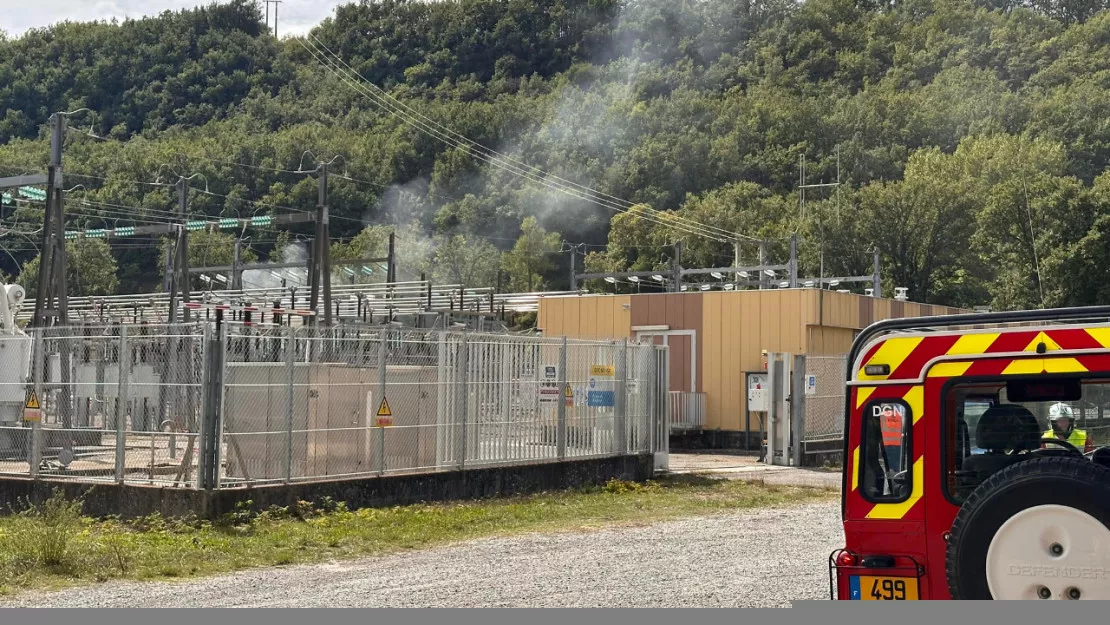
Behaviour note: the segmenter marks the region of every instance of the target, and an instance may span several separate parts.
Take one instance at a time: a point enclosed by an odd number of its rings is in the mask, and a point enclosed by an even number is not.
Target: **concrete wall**
[[[327,497],[347,503],[350,508],[372,507],[526,494],[550,490],[602,484],[612,478],[641,481],[653,477],[653,455],[642,454],[607,458],[440,472],[417,475],[403,475],[323,482],[226,489],[209,493],[191,489],[109,484],[89,485],[62,481],[0,478],[0,515],[21,510],[25,502],[42,503],[57,487],[69,498],[83,497],[85,514],[96,517],[119,515],[124,518],[135,518],[157,512],[165,516],[178,517],[194,514],[213,519],[234,510],[237,503],[251,501],[254,509],[295,504],[299,500],[314,501]]]
[[[294,367],[292,477],[338,476],[369,472],[381,467],[379,448],[384,445],[387,468],[433,468],[437,466],[438,373],[435,367],[393,365],[387,369],[386,394],[395,421],[385,432],[375,426],[380,395],[378,368],[296,363]],[[242,479],[284,479],[288,453],[289,385],[290,370],[284,363],[232,363],[227,367],[224,431],[228,438],[227,476]]]

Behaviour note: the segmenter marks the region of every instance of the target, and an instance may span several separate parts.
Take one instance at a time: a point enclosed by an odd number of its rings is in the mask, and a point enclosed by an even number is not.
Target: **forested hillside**
[[[0,41],[0,176],[42,170],[47,160],[48,117],[57,110],[93,109],[71,117],[65,152],[70,230],[165,222],[175,209],[177,176],[191,176],[190,209],[198,215],[236,217],[312,209],[317,199],[316,161],[330,161],[333,250],[336,259],[381,254],[386,232],[397,229],[402,279],[428,272],[435,280],[492,286],[503,271],[505,289],[568,288],[569,246],[584,244],[590,269],[645,269],[666,265],[678,238],[684,242],[683,265],[727,266],[734,260],[732,243],[648,212],[665,211],[743,237],[742,261],[757,261],[755,238],[771,240],[772,260],[785,261],[790,235],[798,235],[804,274],[869,274],[873,248],[881,253],[884,288],[907,287],[914,301],[1007,308],[1110,303],[1110,1],[908,0],[892,4],[847,0],[551,0],[368,1],[343,6],[310,37],[406,106],[407,113],[384,109],[369,83],[340,80],[300,40],[271,37],[254,2],[234,1],[122,24],[64,24]],[[160,289],[164,240],[135,238],[71,242],[71,294]],[[0,269],[31,288],[42,205],[17,196],[3,206]],[[417,127],[422,118],[553,176],[638,205],[583,201],[501,168]],[[281,255],[287,244],[310,235],[310,225],[288,233],[248,229],[249,259]],[[228,262],[233,234],[194,233],[189,254],[196,265]],[[798,194],[802,158],[809,184],[843,182]]]

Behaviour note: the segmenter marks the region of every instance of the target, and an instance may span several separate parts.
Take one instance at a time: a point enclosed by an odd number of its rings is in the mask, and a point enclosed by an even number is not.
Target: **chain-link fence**
[[[298,481],[495,466],[650,451],[649,425],[657,416],[650,401],[655,346],[577,341],[505,335],[372,328],[323,331],[308,327],[257,333],[241,329],[229,338],[224,384],[223,448],[227,458],[223,484]]]
[[[847,356],[805,356],[805,378],[806,389],[803,439],[805,443],[833,442],[843,439],[845,384],[846,376]]]
[[[203,391],[201,383],[204,330],[195,326],[175,325],[108,326],[104,327],[66,327],[32,331],[29,336],[7,335],[0,342],[0,474],[62,477],[83,481],[126,481],[150,484],[195,485],[196,449]]]
[[[659,347],[626,342],[597,342],[372,326],[329,329],[201,323],[172,326],[123,326],[49,329],[0,339],[0,407],[0,474],[210,488],[250,484],[305,481],[532,463],[657,451],[653,446],[665,445],[653,428],[666,412]],[[31,388],[42,401],[40,421],[26,408]]]

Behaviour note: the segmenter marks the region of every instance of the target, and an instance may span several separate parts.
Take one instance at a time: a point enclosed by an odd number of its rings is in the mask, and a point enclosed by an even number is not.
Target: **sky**
[[[211,4],[213,0],[30,0],[0,0],[0,28],[11,37],[18,37],[31,28],[44,27],[62,21],[86,21],[137,18],[158,14],[166,10],[178,10],[195,6]],[[278,7],[278,36],[305,34],[311,27],[333,14],[334,8],[339,5],[352,2],[352,0],[283,0]],[[273,5],[270,5],[271,23],[273,26]]]

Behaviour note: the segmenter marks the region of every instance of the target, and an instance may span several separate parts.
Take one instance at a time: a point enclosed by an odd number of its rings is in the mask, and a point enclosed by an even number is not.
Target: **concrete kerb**
[[[654,476],[654,461],[652,453],[615,457],[417,474],[233,488],[209,491],[192,489],[109,483],[95,484],[46,479],[0,478],[0,514],[17,511],[28,503],[41,504],[58,488],[67,499],[83,499],[83,513],[94,517],[119,516],[123,518],[135,518],[157,513],[167,517],[195,516],[215,519],[243,504],[257,511],[272,506],[289,506],[301,500],[314,501],[327,497],[355,508],[387,506],[500,497],[603,484],[613,478],[643,482]]]
[[[735,480],[766,485],[793,486],[825,489],[839,491],[841,487],[841,477],[839,473],[833,473],[798,470],[783,472],[741,472],[718,470],[692,470],[694,471],[671,472],[675,474],[685,474],[717,479]]]
[[[720,479],[739,480],[768,485],[781,485],[840,490],[842,481],[842,472],[816,469],[768,465],[756,462],[754,458],[717,453],[712,454],[672,454],[670,474],[680,475],[685,474]]]

